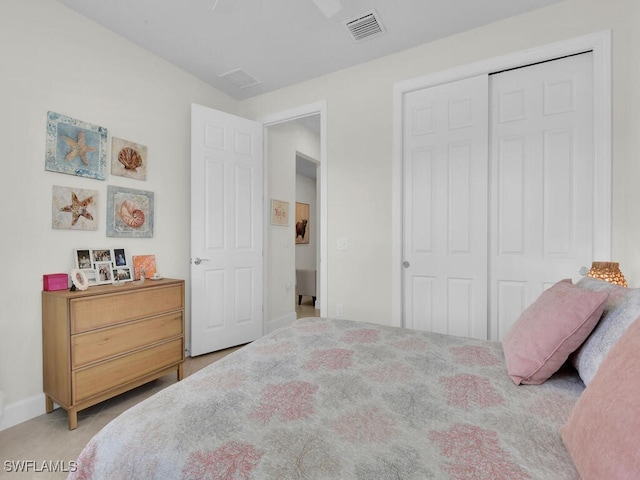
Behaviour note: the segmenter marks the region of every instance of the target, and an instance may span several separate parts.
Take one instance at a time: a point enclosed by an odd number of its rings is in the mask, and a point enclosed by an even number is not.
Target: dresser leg
[[[183,365],[182,363],[178,366],[177,371],[177,381],[181,381],[183,378]]]
[[[69,430],[73,430],[77,428],[78,423],[77,412],[75,409],[69,409],[68,412],[68,420]]]
[[[46,413],[51,413],[54,409],[54,402],[52,398],[47,395],[45,395],[46,405]]]

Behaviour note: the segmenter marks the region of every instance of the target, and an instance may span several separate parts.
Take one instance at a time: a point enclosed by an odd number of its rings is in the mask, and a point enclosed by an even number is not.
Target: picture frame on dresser
[[[92,268],[88,269],[82,269],[87,279],[89,287],[98,285],[98,278],[96,270]]]
[[[114,266],[112,274],[113,282],[129,282],[134,280],[132,275],[131,268],[126,266]]]
[[[113,283],[113,266],[112,262],[108,261],[104,261],[102,262],[97,262],[94,264],[97,275],[97,285],[109,284]]]
[[[119,267],[127,266],[128,264],[126,258],[126,253],[124,248],[114,248],[113,251],[113,258],[114,266]]]
[[[95,269],[97,263],[102,262],[113,262],[113,253],[111,249],[105,248],[98,249],[91,249],[91,260],[93,265]]]
[[[74,256],[75,268],[82,270],[88,269],[92,269],[92,261],[91,250],[88,248],[84,248],[80,249],[74,249]]]

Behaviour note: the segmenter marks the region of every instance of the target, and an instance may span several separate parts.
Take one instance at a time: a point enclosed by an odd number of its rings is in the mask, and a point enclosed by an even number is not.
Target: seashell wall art
[[[150,238],[153,237],[154,210],[154,193],[149,191],[145,191],[113,186],[107,186],[107,237],[114,237]]]
[[[146,181],[147,161],[147,146],[115,137],[112,137],[111,160],[111,174]]]

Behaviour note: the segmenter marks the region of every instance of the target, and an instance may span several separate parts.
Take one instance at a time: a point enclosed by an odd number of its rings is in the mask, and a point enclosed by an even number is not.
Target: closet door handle
[[[403,265],[404,268],[408,268],[410,267],[410,263],[408,261],[404,261],[402,265]]]

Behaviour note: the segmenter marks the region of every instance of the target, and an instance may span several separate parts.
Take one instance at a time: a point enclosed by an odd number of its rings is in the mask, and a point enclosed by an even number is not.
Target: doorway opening
[[[317,173],[319,165],[317,161],[300,152],[296,152],[296,188],[295,195],[296,199],[294,224],[295,228],[295,268],[296,284],[295,289],[296,315],[298,319],[306,317],[320,317],[320,312],[317,303],[318,294],[317,275],[317,267],[319,263],[318,238],[318,204]],[[317,122],[317,118],[307,117],[306,122]],[[315,130],[315,124],[311,123],[310,128]]]
[[[259,119],[265,127],[265,203],[267,209],[273,199],[284,200],[288,203],[289,221],[287,228],[277,227],[265,222],[265,265],[264,288],[265,300],[264,333],[289,324],[297,319],[296,263],[295,252],[297,247],[295,226],[296,196],[296,156],[302,153],[315,163],[316,179],[315,214],[313,219],[315,238],[316,299],[315,306],[321,317],[327,306],[327,265],[326,261],[327,247],[326,124],[326,101],[314,103]],[[308,149],[309,132],[315,139],[314,148]]]

